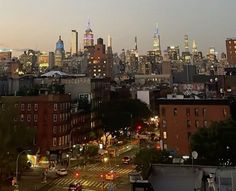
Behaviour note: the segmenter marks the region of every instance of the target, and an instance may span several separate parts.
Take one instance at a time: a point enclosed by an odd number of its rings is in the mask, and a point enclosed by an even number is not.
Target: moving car
[[[131,160],[132,159],[128,156],[125,156],[125,158],[124,156],[122,160],[123,164],[129,164]]]
[[[60,168],[62,169],[58,169],[56,172],[57,175],[64,176],[68,174],[67,170],[65,168]]]
[[[69,191],[82,191],[82,184],[80,183],[71,183],[69,186]]]
[[[105,179],[108,180],[113,180],[117,178],[118,178],[118,176],[116,172],[112,171],[109,172],[105,174]]]

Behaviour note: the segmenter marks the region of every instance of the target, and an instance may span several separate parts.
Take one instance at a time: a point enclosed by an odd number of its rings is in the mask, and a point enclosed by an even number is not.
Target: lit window
[[[59,141],[58,145],[61,146],[61,137],[59,137]]]
[[[195,122],[195,127],[198,128],[199,128],[199,121],[197,119]]]
[[[165,128],[166,128],[167,124],[166,120],[163,119],[162,122],[162,127]]]
[[[203,116],[206,117],[207,113],[207,109],[205,108],[203,108]]]
[[[195,116],[199,116],[199,109],[197,108],[194,109],[195,115]]]
[[[227,111],[225,107],[223,110],[223,116],[226,117],[227,115]]]
[[[24,114],[21,114],[21,116],[20,120],[23,121],[24,121]]]
[[[208,123],[205,119],[203,125],[206,129],[208,127]]]
[[[163,138],[166,139],[167,139],[167,132],[164,131],[163,134]]]

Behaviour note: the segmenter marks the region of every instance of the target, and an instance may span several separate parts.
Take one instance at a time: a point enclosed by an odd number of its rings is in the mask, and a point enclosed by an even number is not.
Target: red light
[[[100,177],[103,178],[103,174],[101,174]]]
[[[80,175],[78,171],[75,175],[77,177],[81,176]]]

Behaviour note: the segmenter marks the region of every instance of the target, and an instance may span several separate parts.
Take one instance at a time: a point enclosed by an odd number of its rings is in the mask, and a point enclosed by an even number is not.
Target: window
[[[167,124],[166,120],[163,119],[162,122],[162,127],[165,128],[166,128]]]
[[[31,111],[31,104],[27,104],[27,110],[30,111]]]
[[[55,137],[53,137],[53,145],[54,147],[57,146],[57,138]]]
[[[190,128],[191,126],[191,121],[189,120],[187,120],[187,128]]]
[[[174,108],[173,113],[174,116],[177,116],[177,108]]]
[[[227,115],[227,111],[225,107],[223,110],[223,116],[226,117]]]
[[[57,126],[53,126],[53,134],[56,134],[57,132]]]
[[[22,121],[24,121],[24,114],[21,114],[20,119]]]
[[[53,114],[53,122],[57,122],[57,114]]]
[[[163,106],[161,109],[162,116],[166,116],[166,110]]]
[[[164,131],[163,134],[163,138],[166,139],[167,139],[167,132]]]
[[[203,116],[206,117],[207,113],[207,109],[205,108],[203,108]]]
[[[28,114],[27,117],[27,121],[30,122],[31,120],[31,114]]]
[[[190,116],[190,108],[186,108],[186,116]]]
[[[37,111],[38,111],[38,104],[34,104],[34,110]]]
[[[38,120],[38,115],[36,114],[34,114],[34,122],[37,122]]]
[[[203,125],[206,129],[208,126],[208,122],[205,120],[204,119]]]
[[[194,109],[195,115],[195,116],[199,116],[199,109],[197,108]]]
[[[188,136],[188,140],[190,140],[191,134],[191,132],[188,132],[187,135]]]
[[[21,104],[21,111],[24,111],[24,104]]]
[[[58,145],[61,146],[61,137],[59,137],[59,140]]]
[[[198,128],[199,128],[199,121],[197,120],[195,120],[195,127]]]
[[[164,144],[164,149],[167,150],[167,144]]]
[[[54,111],[57,111],[57,103],[54,103]]]

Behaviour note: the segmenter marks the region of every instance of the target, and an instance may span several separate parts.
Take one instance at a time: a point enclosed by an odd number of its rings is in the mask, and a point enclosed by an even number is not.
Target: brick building
[[[190,150],[189,139],[191,135],[195,133],[199,128],[208,128],[212,122],[217,121],[222,121],[228,119],[230,116],[230,108],[229,104],[227,100],[210,99],[201,100],[203,99],[158,99],[157,101],[159,106],[160,124],[160,134],[161,138],[162,148],[171,151],[176,154],[181,155],[190,155]]]
[[[236,38],[229,38],[227,39],[226,40],[226,46],[227,60],[230,65],[236,65]]]

